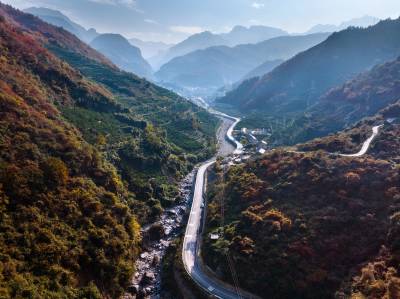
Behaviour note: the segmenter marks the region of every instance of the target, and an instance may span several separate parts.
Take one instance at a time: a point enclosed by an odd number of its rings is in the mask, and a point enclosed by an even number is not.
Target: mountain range
[[[285,139],[290,141],[293,144],[319,137],[325,136],[331,133],[339,131],[352,126],[364,117],[369,117],[373,116],[385,108],[399,101],[400,84],[397,78],[400,78],[400,58],[376,66],[370,71],[363,73],[339,86],[332,89],[320,98],[319,102],[308,110],[305,114],[297,119],[291,127],[287,127],[285,131],[280,133],[286,135]]]
[[[129,43],[122,35],[116,34],[100,34],[94,29],[87,30],[83,27],[69,19],[69,18],[59,11],[41,7],[39,8],[33,7],[24,10],[24,12],[32,14],[53,25],[65,29],[96,49],[107,57],[116,65],[122,69],[133,73],[145,78],[152,79],[152,74],[153,72],[150,65],[142,56],[140,49]]]
[[[374,25],[379,22],[379,19],[374,17],[368,16],[363,16],[365,17],[356,18],[342,23],[338,25],[326,24],[319,24],[314,26],[309,30],[306,32],[309,34],[320,32],[335,32],[347,29],[349,27],[366,27]]]
[[[260,65],[260,61],[262,62],[288,59],[300,52],[305,50],[325,40],[329,35],[328,33],[321,33],[317,34],[300,36],[287,36],[277,37],[255,44],[250,44],[240,45],[233,47],[224,46],[210,47],[206,49],[195,51],[183,56],[175,58],[161,67],[161,68],[155,75],[157,80],[161,82],[167,83],[189,88],[198,87],[214,89],[225,85],[234,83],[240,80],[249,72]]]
[[[237,273],[241,286],[265,298],[383,298],[397,298],[400,294],[400,278],[398,274],[400,251],[399,243],[400,193],[399,185],[400,107],[399,93],[400,83],[400,57],[379,65],[328,91],[299,119],[292,124],[280,138],[296,146],[276,148],[227,169],[218,163],[213,170],[207,196],[209,205],[205,235],[219,235],[218,241],[206,238],[202,250],[207,266],[216,271],[226,280],[231,274],[231,265],[223,257],[228,249],[236,266],[241,270]],[[386,46],[399,21],[383,21],[368,31],[372,40],[376,40],[377,36],[386,35]],[[359,152],[365,141],[371,138],[373,128],[378,129],[364,156],[341,156]],[[346,39],[348,43],[360,43],[360,38]]]
[[[152,58],[150,61],[156,70],[161,66],[176,57],[182,56],[195,51],[215,46],[235,46],[241,44],[257,43],[279,36],[289,35],[288,33],[280,29],[266,26],[252,26],[248,28],[241,26],[237,26],[227,33],[217,34],[207,31],[192,35],[183,41],[170,48],[167,52]]]
[[[299,54],[282,64],[266,75],[260,78],[247,81],[224,97],[219,99],[219,102],[232,105],[243,111],[257,110],[269,115],[278,114],[287,114],[300,112],[315,104],[321,96],[331,88],[341,84],[376,65],[396,58],[400,53],[400,39],[397,33],[400,28],[400,19],[381,21],[377,25],[367,28],[350,28],[340,32],[332,34],[327,40],[308,50]]]
[[[188,175],[199,163],[207,163],[205,201],[200,207],[205,213],[200,241],[203,267],[218,274],[218,278],[237,285],[263,298],[313,298],[400,299],[400,34],[400,19],[382,21],[368,28],[352,27],[333,33],[294,35],[269,27],[236,27],[227,34],[201,33],[167,50],[169,45],[127,39],[118,34],[100,34],[77,25],[57,11],[33,8],[23,12],[0,2],[0,298],[47,298],[64,299],[143,298],[158,289],[160,278],[163,298],[202,298],[207,296],[189,277],[182,264],[181,235],[169,232],[171,222],[198,212],[181,209],[182,199],[199,181]],[[183,54],[168,61],[155,75],[166,85],[208,89],[235,82],[233,89],[215,103],[237,114],[241,119],[233,134],[243,134],[250,142],[243,143],[243,153],[209,161],[217,152],[217,135],[221,121],[206,110],[142,77],[151,77],[151,67],[142,56],[139,47],[147,47],[146,58],[158,51]],[[139,272],[134,263],[139,260],[146,266],[139,286],[131,280]],[[350,155],[365,147],[369,145],[364,156]],[[172,242],[157,240],[164,232]],[[366,25],[372,18],[351,21]],[[255,151],[251,139],[261,138]],[[149,245],[146,234],[154,235]],[[157,254],[149,259],[150,249]],[[150,280],[158,286],[149,288]],[[252,134],[246,135],[245,125]],[[313,29],[325,31],[325,26]]]
[[[51,9],[42,7],[32,7],[24,10],[24,12],[32,14],[53,25],[59,27],[61,27],[75,35],[87,43],[89,43],[100,34],[96,30],[92,28],[88,30],[76,23],[60,12],[56,10]]]

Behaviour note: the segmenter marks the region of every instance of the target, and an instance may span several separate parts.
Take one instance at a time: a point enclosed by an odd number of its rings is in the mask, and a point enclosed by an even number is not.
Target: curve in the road
[[[380,126],[374,126],[372,129],[372,135],[363,143],[362,147],[358,153],[352,154],[339,154],[340,156],[345,157],[360,157],[366,154],[373,140],[375,139],[379,132],[379,129],[384,126],[382,125],[378,125]]]
[[[236,126],[241,120],[240,118],[237,118],[218,111],[211,109],[209,109],[210,113],[212,113],[218,116],[226,118],[231,120],[235,122],[229,127],[229,128],[227,132],[226,137],[236,148],[236,149],[234,152],[234,154],[238,154],[242,153],[243,149],[243,145],[237,140],[233,137],[233,131]]]
[[[234,118],[234,122],[230,128],[228,129],[227,133],[226,137],[227,135],[228,140],[236,146],[236,151],[235,149],[234,154],[240,154],[243,150],[243,145],[233,137],[233,131],[235,127],[241,120],[240,118]]]

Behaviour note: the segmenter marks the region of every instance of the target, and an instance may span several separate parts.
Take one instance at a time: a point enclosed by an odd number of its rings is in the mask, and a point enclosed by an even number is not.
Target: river
[[[196,172],[199,167],[195,167],[181,182],[179,187],[181,200],[180,203],[168,209],[164,210],[158,223],[163,227],[165,234],[160,240],[152,241],[147,238],[148,232],[152,225],[147,225],[142,228],[142,235],[144,236],[143,251],[136,262],[136,272],[126,293],[123,297],[125,299],[131,299],[136,298],[135,294],[139,293],[146,298],[155,299],[159,299],[161,291],[161,278],[162,260],[168,247],[174,239],[178,236],[182,229],[184,217],[191,204],[192,189]],[[218,148],[217,156],[226,156],[232,153],[236,149],[226,138],[226,134],[235,120],[221,117],[222,122],[217,132]]]

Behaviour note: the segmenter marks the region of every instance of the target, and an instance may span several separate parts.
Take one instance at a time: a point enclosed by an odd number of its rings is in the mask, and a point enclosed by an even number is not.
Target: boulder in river
[[[148,232],[149,234],[149,238],[152,240],[158,240],[162,238],[165,234],[165,231],[163,226],[161,223],[157,223],[153,225],[152,225],[149,230]]]
[[[130,294],[134,295],[138,294],[139,290],[139,286],[137,285],[130,285],[127,289],[127,290]]]
[[[145,272],[142,279],[142,283],[145,284],[149,284],[155,281],[155,274],[152,272]]]

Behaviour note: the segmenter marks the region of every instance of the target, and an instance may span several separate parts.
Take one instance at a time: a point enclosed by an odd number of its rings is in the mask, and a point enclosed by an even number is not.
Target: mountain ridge
[[[342,22],[342,23],[338,25],[324,24],[319,24],[314,26],[305,33],[327,32],[335,32],[347,29],[349,27],[365,27],[372,26],[379,22],[379,19],[371,16],[363,16],[365,17],[356,18],[348,21]]]
[[[290,36],[276,37],[257,44],[238,45],[232,48],[225,46],[218,46],[192,52],[184,56],[175,58],[163,66],[155,75],[158,81],[190,87],[220,87],[227,84],[235,83],[239,80],[254,68],[258,66],[260,61],[268,61],[279,59],[288,59],[299,52],[307,49],[324,40],[329,34],[324,33],[304,36]]]
[[[218,34],[207,31],[192,35],[183,41],[170,48],[167,52],[152,59],[152,64],[156,65],[156,69],[167,63],[173,59],[190,53],[195,51],[204,49],[215,46],[227,46],[232,47],[241,44],[258,43],[275,37],[288,35],[287,32],[277,28],[265,26],[251,26],[247,28],[243,26],[235,26],[230,32]]]
[[[194,164],[212,154],[216,128],[218,121],[204,110],[197,107],[175,94],[118,68],[102,55],[62,28],[55,27],[30,14],[26,14],[0,3],[0,46],[2,55],[0,61],[2,71],[0,75],[0,211],[0,229],[5,232],[0,238],[1,253],[4,259],[0,262],[0,297],[9,298],[33,297],[50,298],[118,298],[124,293],[134,273],[134,263],[140,251],[141,238],[139,225],[155,221],[165,208],[173,204],[178,197],[177,182],[193,168]]]
[[[283,63],[267,75],[251,82],[247,82],[217,101],[233,105],[244,110],[259,109],[268,110],[270,114],[278,112],[287,113],[303,111],[309,106],[314,104],[323,93],[364,71],[376,65],[396,58],[400,53],[400,41],[394,33],[400,26],[400,19],[381,21],[376,25],[365,29],[357,28],[351,28],[331,35],[327,40],[316,46],[295,56],[291,59]]]
[[[153,72],[151,67],[149,64],[142,56],[140,49],[130,44],[128,40],[119,34],[113,34],[109,33],[107,34],[102,34],[96,37],[90,44],[91,48],[92,47],[107,57],[116,65],[122,69],[126,71],[131,72],[139,76],[144,78],[151,79]]]
[[[87,43],[89,43],[100,34],[96,30],[92,28],[87,30],[84,27],[73,21],[60,11],[42,7],[31,7],[23,10],[24,12],[32,14],[55,26],[64,28],[66,30],[72,33]]]

